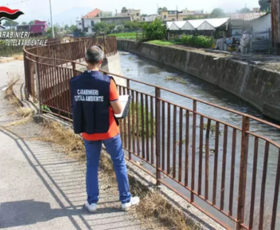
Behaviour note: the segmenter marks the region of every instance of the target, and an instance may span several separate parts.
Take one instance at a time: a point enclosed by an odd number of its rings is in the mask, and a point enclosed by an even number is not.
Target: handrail
[[[179,93],[175,91],[164,87],[160,87],[156,85],[150,83],[144,82],[134,79],[121,75],[112,73],[104,70],[101,71],[106,74],[118,77],[124,79],[128,80],[145,85],[147,86],[160,88],[162,90],[187,98],[191,100],[194,100],[200,103],[207,105],[212,106],[219,109],[236,114],[236,115],[245,116],[249,118],[250,119],[257,121],[275,128],[280,130],[280,125],[275,124],[271,122],[264,120],[249,114],[244,113],[222,106],[200,99],[181,93]],[[24,48],[24,52],[38,58],[53,60],[52,58],[40,56],[29,52]],[[79,65],[86,66],[85,64],[76,61],[56,58],[56,60],[60,61],[71,62]]]
[[[253,223],[259,225],[259,229],[263,229],[264,211],[260,212],[259,220],[254,219],[256,201],[262,209],[265,205],[266,181],[269,156],[273,154],[278,157],[277,174],[271,180],[275,181],[273,204],[273,210],[277,210],[278,200],[278,187],[280,179],[280,144],[268,138],[250,130],[250,119],[280,131],[280,125],[222,106],[159,86],[102,70],[106,74],[126,80],[126,86],[118,85],[120,93],[127,93],[132,95],[132,106],[128,118],[120,121],[120,127],[122,131],[123,147],[128,153],[130,161],[133,155],[156,169],[154,175],[158,184],[162,183],[191,203],[212,218],[225,226],[229,224],[221,221],[204,207],[200,207],[194,198],[199,198],[207,205],[213,208],[236,224],[236,229],[253,229]],[[39,102],[48,106],[55,114],[71,120],[71,113],[69,93],[69,81],[73,76],[82,73],[76,69],[77,65],[87,66],[75,60],[69,60],[61,58],[55,58],[41,56],[24,47],[25,73],[27,86],[30,91],[35,90],[34,83],[34,77],[36,77],[39,97]],[[231,124],[198,111],[198,102],[205,105],[241,116],[242,120],[241,127]],[[160,95],[164,91],[191,100],[193,105],[189,108],[185,106],[173,103]],[[131,87],[132,82],[154,88],[154,94],[142,92]],[[163,174],[190,193],[190,198],[162,177]],[[276,214],[272,213],[271,228],[275,229]],[[257,176],[257,170],[261,162],[262,166],[262,177]],[[245,219],[245,209],[250,212],[249,225]],[[255,200],[256,190],[260,190],[259,201]],[[249,154],[253,154],[253,167],[249,159]],[[228,166],[231,170],[226,170],[227,158],[231,159]],[[252,176],[252,183],[248,184],[247,177]],[[250,207],[247,207],[246,198],[250,200]],[[224,206],[228,201],[228,211]],[[214,155],[210,165],[211,153]],[[261,157],[265,157],[263,161],[258,162]],[[228,173],[229,184],[225,177]],[[270,146],[274,146],[278,150],[273,150]],[[257,188],[255,184],[260,184],[261,188]],[[116,49],[115,45],[111,44],[112,49]],[[247,168],[252,167],[252,174]],[[213,172],[213,177],[208,175]],[[211,198],[209,190],[212,190]],[[240,157],[239,162],[236,156]],[[233,204],[237,200],[236,206]],[[220,196],[219,203],[217,201]]]

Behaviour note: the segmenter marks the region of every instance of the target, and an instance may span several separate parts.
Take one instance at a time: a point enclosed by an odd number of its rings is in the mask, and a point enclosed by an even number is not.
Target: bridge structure
[[[117,85],[120,94],[130,94],[132,98],[128,117],[120,121],[123,144],[128,156],[128,160],[145,172],[156,178],[157,185],[163,184],[223,226],[228,229],[278,229],[280,225],[280,208],[278,204],[280,173],[280,146],[279,139],[261,134],[260,130],[265,129],[277,134],[280,130],[280,126],[257,117],[227,108],[155,85],[104,71],[107,74],[124,79],[126,85]],[[40,112],[51,113],[71,122],[71,104],[69,86],[69,80],[82,72],[78,70],[84,67],[83,60],[86,48],[95,44],[103,46],[107,56],[117,54],[116,37],[104,37],[102,38],[85,38],[66,43],[54,43],[44,47],[24,48],[25,85],[27,98],[31,96],[39,102]],[[232,123],[214,117],[220,111],[224,111],[234,118]],[[175,95],[177,100],[171,100],[169,95]]]

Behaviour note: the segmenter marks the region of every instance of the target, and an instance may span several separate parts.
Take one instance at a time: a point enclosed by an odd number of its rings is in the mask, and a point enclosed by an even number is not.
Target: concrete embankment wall
[[[156,62],[176,69],[192,75],[215,85],[237,96],[246,101],[261,111],[266,116],[275,120],[280,121],[280,75],[278,72],[262,69],[254,65],[235,60],[223,58],[217,58],[209,53],[209,55],[181,49],[176,47],[161,46],[145,43],[139,43],[128,40],[118,40],[118,49],[131,52],[152,60]]]

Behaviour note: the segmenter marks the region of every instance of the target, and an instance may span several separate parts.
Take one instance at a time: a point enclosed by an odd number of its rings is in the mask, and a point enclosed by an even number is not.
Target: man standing
[[[87,51],[85,57],[89,69],[82,74],[71,79],[70,85],[72,105],[73,123],[75,133],[82,133],[86,150],[87,165],[86,178],[87,201],[84,205],[90,213],[96,211],[99,194],[98,181],[98,168],[102,143],[104,143],[106,150],[110,155],[112,160],[118,184],[119,196],[121,203],[121,207],[124,211],[128,209],[133,205],[139,204],[139,197],[131,197],[129,189],[129,184],[126,165],[121,141],[119,128],[114,115],[121,112],[122,107],[118,99],[118,94],[117,89],[112,77],[105,75],[99,71],[104,57],[104,52],[97,46],[92,46]]]

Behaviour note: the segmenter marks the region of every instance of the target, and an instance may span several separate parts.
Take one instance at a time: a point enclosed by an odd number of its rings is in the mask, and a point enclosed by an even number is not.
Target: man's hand
[[[118,101],[120,100],[114,100],[116,101],[111,101],[110,103],[113,109],[114,114],[118,114],[122,112],[122,106],[120,102]]]

